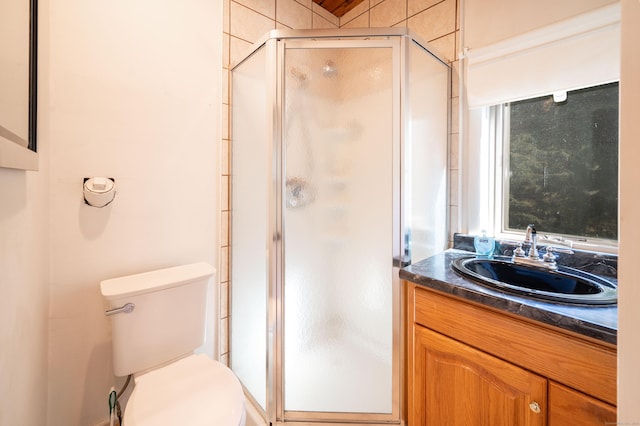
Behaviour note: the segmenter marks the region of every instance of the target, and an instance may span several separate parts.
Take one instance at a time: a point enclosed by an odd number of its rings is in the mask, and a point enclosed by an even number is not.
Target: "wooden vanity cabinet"
[[[414,396],[413,417],[409,424],[435,426],[445,425],[465,426],[479,424],[497,426],[532,425],[541,426],[545,424],[538,404],[546,400],[547,390],[547,382],[545,378],[535,374],[421,326],[415,328],[415,347]]]
[[[616,353],[615,346],[580,337],[435,291],[406,281],[407,318],[408,404],[408,426],[450,425],[455,426],[485,425],[490,426],[534,426],[601,425],[616,421]]]
[[[549,395],[549,426],[555,426],[576,425],[591,426],[616,425],[616,407],[593,398],[557,383],[549,381],[548,389]]]

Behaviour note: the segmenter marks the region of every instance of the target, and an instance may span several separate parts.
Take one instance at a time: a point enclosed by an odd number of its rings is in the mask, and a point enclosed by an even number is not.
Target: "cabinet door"
[[[616,408],[610,405],[554,382],[549,382],[549,426],[562,426],[572,424],[584,426],[600,426],[608,424],[612,425],[616,424]]]
[[[423,327],[414,325],[413,388],[410,393],[411,405],[409,426],[542,426],[546,424],[547,379],[452,339]]]

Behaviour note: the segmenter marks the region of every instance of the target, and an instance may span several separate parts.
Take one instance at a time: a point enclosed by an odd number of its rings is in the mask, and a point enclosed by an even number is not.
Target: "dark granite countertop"
[[[613,344],[617,344],[617,330],[618,312],[617,305],[609,306],[582,306],[566,305],[541,301],[506,293],[480,285],[455,273],[450,266],[451,261],[457,257],[475,255],[471,252],[455,249],[449,250],[408,266],[400,270],[400,278],[471,301],[479,303],[514,314]]]

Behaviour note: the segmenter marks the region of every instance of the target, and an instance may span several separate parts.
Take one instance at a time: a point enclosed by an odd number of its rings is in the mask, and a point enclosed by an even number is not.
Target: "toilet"
[[[207,285],[215,269],[207,263],[194,263],[185,265],[107,280],[100,282],[101,293],[107,304],[106,314],[111,318],[112,332],[113,366],[116,377],[133,374],[135,386],[124,410],[123,426],[245,426],[245,400],[240,382],[228,367],[202,354],[198,355],[193,351],[204,343]]]

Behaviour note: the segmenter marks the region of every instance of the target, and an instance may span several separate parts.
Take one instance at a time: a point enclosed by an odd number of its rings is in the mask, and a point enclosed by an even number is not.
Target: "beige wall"
[[[640,169],[637,164],[640,159],[640,123],[638,122],[640,89],[640,52],[637,43],[640,38],[640,3],[636,0],[622,0],[622,41],[620,99],[620,213],[619,217],[620,225],[619,302],[618,364],[619,368],[618,407],[618,422],[622,425],[640,425],[640,366],[638,362],[640,351],[640,312],[638,305],[640,298],[640,288],[638,268],[638,260],[640,256],[640,227],[638,223],[640,216],[640,201],[638,197],[638,183],[640,179]]]
[[[0,168],[0,426],[22,425],[27,426],[46,425],[47,387],[49,278],[49,239],[48,174],[48,150],[45,144],[40,150],[39,173]],[[44,122],[39,127],[44,130]]]
[[[220,354],[222,362],[228,362],[229,283],[229,171],[229,65],[241,59],[255,42],[269,30],[285,28],[297,29],[342,28],[406,27],[421,39],[428,42],[433,50],[448,62],[454,59],[459,36],[458,0],[365,0],[351,11],[339,19],[318,6],[310,0],[224,0],[223,106],[222,170],[222,211],[220,271],[221,288],[220,301]],[[451,200],[457,200],[458,174],[458,87],[457,76],[452,83],[452,125],[450,169]],[[451,208],[451,222],[457,223],[457,201],[453,201]],[[451,65],[457,70],[457,61]]]
[[[472,49],[490,45],[558,22],[602,7],[619,1],[617,0],[538,0],[534,2],[526,0],[466,0],[464,4],[466,17],[472,17],[464,22],[465,34],[465,47]]]
[[[50,247],[51,251],[49,331],[48,426],[92,426],[107,420],[107,396],[111,385],[122,386],[123,378],[114,379],[112,372],[110,326],[99,291],[100,280],[191,262],[206,261],[216,265],[218,256],[219,134],[222,35],[211,28],[221,28],[222,1],[194,0],[175,2],[136,1],[82,2],[67,0],[39,1],[48,10],[41,20],[48,28],[40,33],[41,44],[48,49],[40,71],[49,81],[48,100],[39,104],[41,122],[50,122],[50,129],[40,136],[50,150]],[[112,204],[102,209],[83,204],[82,177],[107,175],[116,179],[117,194]],[[218,352],[213,331],[217,322],[217,297],[210,297],[213,324],[209,324],[205,351],[212,356]],[[31,410],[46,410],[44,405],[36,404]],[[217,287],[212,287],[211,296],[217,296]]]
[[[0,426],[41,426],[47,424],[48,321],[49,303],[49,208],[48,197],[49,147],[46,141],[41,139],[39,146],[39,172],[0,168]],[[39,102],[47,102],[47,77],[40,73],[37,84],[42,88],[38,98]],[[48,120],[39,120],[38,132],[48,132]],[[46,46],[41,49],[44,57],[40,60],[46,63]],[[46,30],[46,21],[40,25]]]

